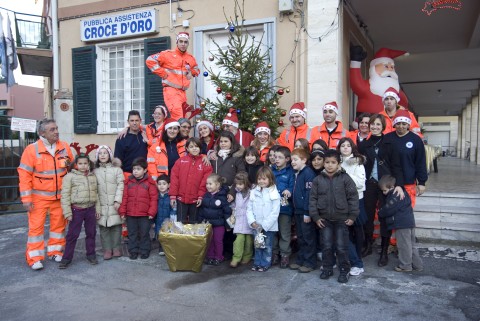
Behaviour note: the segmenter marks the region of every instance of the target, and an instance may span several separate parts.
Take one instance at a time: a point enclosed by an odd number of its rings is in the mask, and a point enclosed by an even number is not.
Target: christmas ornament
[[[272,68],[272,64],[268,64],[267,66],[268,68]]]
[[[201,101],[200,104],[200,105],[202,108],[206,106],[206,105],[205,101]]]
[[[277,106],[278,104],[275,100],[272,104],[273,106]]]
[[[282,118],[283,117],[286,116],[286,111],[283,110],[281,113]]]
[[[213,61],[214,59],[214,57],[213,56],[209,56],[208,60],[209,58],[209,61]]]
[[[231,32],[234,32],[235,31],[235,27],[232,23],[229,28],[230,33]]]
[[[278,122],[279,126],[283,126],[284,124],[283,120],[280,119]]]
[[[284,94],[284,90],[282,89],[280,89],[276,92],[280,95],[283,95]]]
[[[219,95],[222,91],[221,87],[217,87],[216,90],[216,91]]]
[[[233,97],[232,97],[231,93],[226,93],[225,98],[230,101],[230,99],[231,101]]]
[[[204,73],[203,71],[203,76],[207,77],[208,76],[208,72],[206,70]]]
[[[261,109],[262,113],[266,113],[267,112],[267,108],[265,107],[264,107]]]
[[[234,102],[237,102],[238,100],[238,96],[237,98],[236,96],[232,98],[233,103]]]
[[[236,63],[235,65],[235,69],[240,70],[241,70],[242,66],[240,63]]]
[[[196,123],[198,123],[202,120],[199,118],[198,118],[196,119]]]
[[[239,108],[236,110],[238,115],[239,114],[241,113],[241,110]]]
[[[286,91],[286,93],[290,93],[290,89],[288,88],[284,91]]]

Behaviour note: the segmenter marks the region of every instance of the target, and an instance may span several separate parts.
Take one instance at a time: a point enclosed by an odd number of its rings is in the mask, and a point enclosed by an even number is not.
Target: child
[[[129,256],[131,260],[136,260],[140,252],[140,259],[146,259],[150,256],[151,246],[150,236],[149,234],[151,225],[150,221],[157,215],[157,205],[158,193],[155,182],[147,173],[147,161],[142,157],[138,157],[132,163],[132,174],[125,182],[122,205],[120,207],[119,212],[122,217],[127,219],[128,239],[128,246]]]
[[[300,138],[295,141],[294,148],[302,148],[306,150],[308,152],[310,152],[310,146],[308,140],[304,138]]]
[[[169,191],[171,208],[177,208],[177,221],[184,223],[197,223],[197,209],[201,206],[202,198],[206,191],[206,182],[207,178],[212,171],[212,166],[205,166],[202,155],[200,155],[201,147],[201,141],[197,138],[193,137],[188,139],[186,145],[188,153],[177,161],[172,169],[170,190]]]
[[[225,232],[226,219],[231,216],[232,211],[227,200],[227,194],[228,190],[226,186],[224,186],[225,180],[224,178],[217,174],[210,174],[207,179],[206,184],[207,193],[204,195],[198,215],[199,221],[207,221],[212,224],[213,234],[211,242],[207,251],[205,263],[209,265],[213,265],[217,266],[224,260],[223,251],[223,239]]]
[[[295,263],[290,264],[290,269],[294,270],[298,270],[303,273],[307,273],[313,271],[316,267],[316,246],[315,227],[309,215],[309,200],[311,187],[315,174],[311,168],[306,165],[309,158],[307,150],[300,148],[295,148],[291,154],[291,163],[292,167],[296,172],[296,176],[293,193],[293,200],[294,216],[296,227],[299,249]]]
[[[329,149],[327,144],[324,140],[320,139],[316,139],[312,144],[312,149],[311,147],[312,153],[315,150],[321,150],[325,151]]]
[[[113,154],[110,148],[105,145],[100,145],[96,152],[96,168],[94,172],[97,180],[98,194],[100,205],[100,216],[97,221],[100,231],[100,238],[104,252],[103,256],[104,260],[109,260],[113,257],[121,257],[122,253],[121,246],[122,220],[118,212],[122,201],[124,186],[124,176],[121,167],[121,162],[118,158],[113,159]]]
[[[314,149],[310,155],[310,166],[313,170],[317,177],[323,170],[324,168],[324,154],[325,156],[324,150],[316,149]]]
[[[266,163],[265,164],[271,167],[275,165],[275,151],[282,145],[273,145],[270,149],[268,154],[268,158]]]
[[[291,240],[291,231],[292,209],[288,199],[291,198],[295,181],[295,174],[290,164],[291,151],[287,148],[289,147],[281,146],[275,151],[275,156],[276,162],[272,169],[276,182],[277,189],[282,198],[279,217],[278,218],[278,236],[275,237],[273,247],[273,256],[272,265],[278,264],[280,261],[280,268],[287,268],[289,264],[289,259],[291,252],[291,248],[290,244]]]
[[[235,177],[234,183],[236,192],[235,203],[234,208],[235,212],[235,222],[233,232],[236,236],[233,246],[233,257],[230,266],[234,268],[238,266],[238,263],[247,264],[251,259],[253,255],[253,245],[252,230],[248,223],[246,215],[250,192],[251,184],[248,178],[248,174],[245,172],[239,172]]]
[[[245,149],[245,153],[244,155],[246,172],[248,173],[248,178],[250,182],[255,182],[256,178],[256,175],[259,169],[264,166],[264,163],[260,160],[260,156],[257,149],[253,146],[250,146]]]
[[[364,240],[363,224],[366,222],[366,215],[364,206],[363,195],[366,186],[365,171],[363,164],[365,159],[358,151],[357,147],[350,138],[345,137],[340,139],[337,148],[341,155],[341,166],[352,179],[355,183],[359,197],[359,215],[352,226],[349,227],[349,235],[350,239],[349,246],[349,257],[351,265],[350,275],[357,276],[364,272],[364,266],[361,253]]]
[[[66,245],[63,257],[58,268],[63,269],[67,268],[73,259],[76,243],[82,227],[83,222],[86,236],[85,241],[87,259],[91,265],[97,264],[95,249],[96,225],[96,218],[99,218],[100,208],[97,195],[97,181],[95,175],[89,170],[93,168],[93,164],[85,153],[80,153],[76,157],[71,166],[71,172],[66,175],[63,179],[61,198],[61,206],[65,219],[69,221],[68,232],[66,238]]]
[[[272,255],[272,244],[275,233],[278,229],[278,218],[280,210],[280,196],[275,185],[275,178],[271,169],[265,166],[260,169],[257,174],[256,185],[251,191],[247,211],[247,217],[248,223],[254,230],[255,238],[261,233],[265,236],[264,241],[264,248],[255,248],[254,263],[251,271],[266,272],[271,265]]]
[[[258,150],[260,157],[260,159],[263,163],[267,161],[268,156],[270,148],[275,144],[275,140],[271,136],[271,131],[268,124],[264,121],[257,124],[255,130],[255,138],[252,143],[252,146]],[[255,180],[251,180],[252,182]]]
[[[403,200],[397,195],[393,191],[395,187],[396,179],[389,175],[383,175],[379,182],[378,186],[386,197],[385,203],[380,209],[378,213],[379,217],[386,219],[388,230],[395,229],[398,251],[399,265],[394,268],[398,272],[423,271],[423,263],[416,248],[415,231],[415,222],[413,210],[411,203],[411,199],[406,191]]]
[[[172,210],[170,203],[170,199],[168,194],[170,185],[170,177],[165,174],[161,174],[157,179],[157,186],[159,195],[158,198],[158,207],[157,214],[155,222],[155,238],[158,239],[159,231],[162,225],[164,220],[170,217]],[[162,246],[160,242],[159,255],[163,256],[165,254]]]
[[[338,282],[343,283],[347,283],[349,274],[350,266],[348,255],[348,247],[349,241],[348,226],[351,226],[359,214],[358,197],[358,193],[354,182],[350,177],[340,166],[340,154],[335,150],[327,150],[325,153],[324,171],[313,180],[309,203],[310,215],[317,225],[321,228],[323,252],[323,270],[320,276],[321,279],[327,279],[333,275],[333,267],[335,263],[334,255],[333,251],[336,250],[336,257],[340,270],[340,274],[338,278]]]

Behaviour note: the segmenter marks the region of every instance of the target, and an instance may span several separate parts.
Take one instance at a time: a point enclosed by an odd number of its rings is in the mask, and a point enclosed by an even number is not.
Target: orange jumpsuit
[[[324,122],[321,126],[317,126],[313,128],[313,131],[318,132],[319,138],[326,142],[329,149],[336,149],[338,144],[339,140],[344,137],[348,137],[353,139],[352,140],[356,143],[356,137],[351,137],[351,136],[350,132],[344,129],[343,130],[343,125],[341,121],[336,121],[337,125],[337,127],[335,131],[329,135],[329,133],[326,127],[326,122]]]
[[[190,80],[186,77],[189,71],[194,78],[199,75],[200,71],[194,57],[187,52],[182,52],[177,48],[173,50],[165,50],[150,56],[146,60],[147,67],[155,74],[162,78],[164,101],[173,119],[177,120],[185,116],[183,114],[182,104],[187,101],[185,91],[189,88]]]
[[[277,140],[278,144],[287,147],[292,151],[294,148],[295,141],[301,138],[304,138],[308,140],[311,146],[314,141],[320,138],[319,131],[309,127],[306,123],[296,128],[294,126],[290,126],[290,128],[286,129],[282,132]]]
[[[168,170],[168,156],[164,141],[158,141],[152,144],[148,151],[147,160],[148,165],[147,169],[150,176],[155,179],[162,174],[166,174],[169,175]],[[182,140],[177,143],[177,151],[180,158],[186,155],[186,140]]]
[[[29,227],[26,251],[26,261],[30,266],[36,262],[45,259],[44,225],[45,225],[47,210],[50,214],[50,230],[47,251],[47,256],[58,255],[62,255],[65,244],[65,233],[66,221],[63,215],[60,202],[61,193],[62,179],[67,173],[67,168],[74,158],[69,146],[66,142],[58,141],[56,144],[56,149],[53,157],[47,150],[42,140],[39,140],[32,144],[28,145],[22,155],[20,164],[18,168],[20,195],[23,203],[32,203],[32,207],[28,214],[28,221]]]

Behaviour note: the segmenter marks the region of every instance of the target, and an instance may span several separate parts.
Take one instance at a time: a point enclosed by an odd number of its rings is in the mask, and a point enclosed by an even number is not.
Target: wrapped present
[[[203,264],[208,247],[212,237],[212,229],[211,224],[206,223],[198,224],[182,224],[179,222],[175,222],[168,220],[163,224],[158,237],[164,251],[170,271],[187,271],[200,272]]]

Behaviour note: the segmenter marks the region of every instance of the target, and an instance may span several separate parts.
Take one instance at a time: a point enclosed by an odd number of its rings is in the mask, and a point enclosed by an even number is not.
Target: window
[[[0,106],[7,106],[7,100],[0,100]]]
[[[100,59],[97,60],[97,73],[98,83],[100,84],[97,95],[98,99],[97,106],[98,106],[97,115],[99,122],[98,133],[110,133],[117,132],[125,127],[129,110],[138,110],[142,116],[145,112],[144,107],[144,65],[144,42],[143,42],[130,43],[99,47],[98,53]]]

